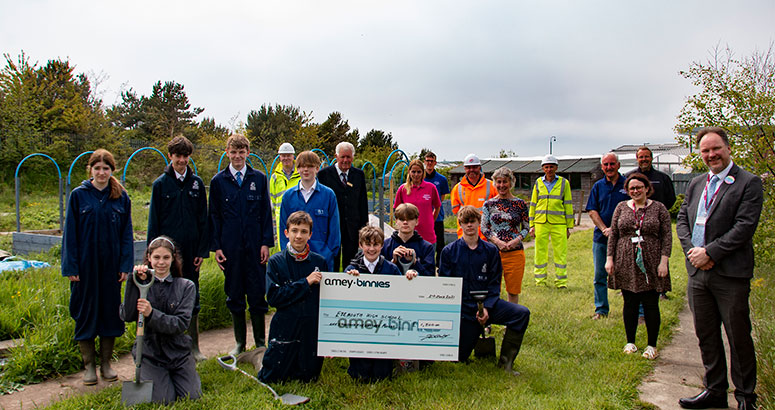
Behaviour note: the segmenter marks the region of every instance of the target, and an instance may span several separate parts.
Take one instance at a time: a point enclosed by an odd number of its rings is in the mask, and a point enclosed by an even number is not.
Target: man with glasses
[[[596,320],[607,317],[609,312],[607,274],[605,268],[607,249],[607,241],[611,231],[610,225],[614,211],[618,203],[630,199],[623,185],[625,178],[619,173],[620,163],[616,153],[610,152],[601,157],[601,167],[605,177],[596,182],[591,189],[586,208],[595,226],[593,241],[594,278],[594,295],[595,311],[591,319]]]

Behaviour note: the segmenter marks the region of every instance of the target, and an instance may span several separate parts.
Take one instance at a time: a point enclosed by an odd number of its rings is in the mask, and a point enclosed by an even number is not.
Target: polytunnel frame
[[[265,162],[257,155],[253,153],[249,153],[247,157],[246,156],[246,161],[251,167],[255,169],[251,160],[250,161],[250,156],[253,156],[257,158],[260,162],[264,168],[264,169],[268,179],[269,175]],[[217,173],[221,171],[222,163],[224,157],[225,157],[227,153],[225,150],[220,157],[218,164]]]
[[[51,157],[42,153],[33,153],[22,159],[17,166],[14,177],[15,181],[16,218],[17,232],[21,232],[20,215],[20,181],[18,175],[22,164],[28,159],[37,156],[41,156],[50,160],[55,166],[58,172],[59,192],[59,227],[60,231],[63,230],[63,222],[64,218],[63,211],[63,183],[61,169],[55,160]]]
[[[378,210],[379,212],[380,228],[384,230],[384,212],[382,204],[384,203],[384,183],[385,175],[387,171],[387,167],[390,161],[394,154],[399,153],[403,156],[402,161],[408,165],[409,159],[405,152],[400,149],[394,149],[388,156],[385,161],[382,174],[380,179],[379,200],[379,206]],[[389,204],[390,202],[391,207],[393,199],[391,198]],[[395,164],[392,166],[395,167]]]
[[[169,163],[166,156],[159,150],[153,147],[144,147],[137,150],[131,154],[126,163],[123,170],[122,179],[122,183],[126,183],[126,176],[127,170],[132,159],[135,155],[142,151],[149,150],[155,151],[161,156],[165,163],[165,168]]]

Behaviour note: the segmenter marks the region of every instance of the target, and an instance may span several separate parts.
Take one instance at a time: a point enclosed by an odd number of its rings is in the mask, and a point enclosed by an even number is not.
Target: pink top
[[[419,218],[416,230],[423,239],[432,244],[436,243],[436,236],[434,230],[434,209],[440,208],[441,204],[437,190],[434,184],[423,180],[419,187],[413,187],[410,194],[407,196],[404,183],[400,186],[396,195],[394,203],[394,208],[403,203],[411,203],[418,207],[419,211]]]

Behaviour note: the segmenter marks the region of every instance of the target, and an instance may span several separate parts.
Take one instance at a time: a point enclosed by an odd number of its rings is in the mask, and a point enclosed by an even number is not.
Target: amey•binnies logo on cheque
[[[349,289],[354,285],[357,287],[376,288],[390,288],[390,281],[384,281],[370,280],[358,278],[326,278],[323,283],[328,286],[336,286],[345,287]]]

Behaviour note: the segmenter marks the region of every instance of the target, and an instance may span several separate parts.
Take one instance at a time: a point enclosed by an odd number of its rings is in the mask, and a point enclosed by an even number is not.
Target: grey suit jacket
[[[730,184],[723,180],[708,214],[705,231],[705,249],[715,264],[710,272],[729,277],[748,278],[753,277],[754,255],[752,239],[758,224],[763,202],[762,179],[733,164],[728,175],[734,178],[734,182]],[[693,179],[686,192],[686,196],[678,214],[676,230],[685,254],[692,248],[691,238],[699,204],[703,199],[707,173]],[[690,277],[698,271],[687,258],[685,262]]]

